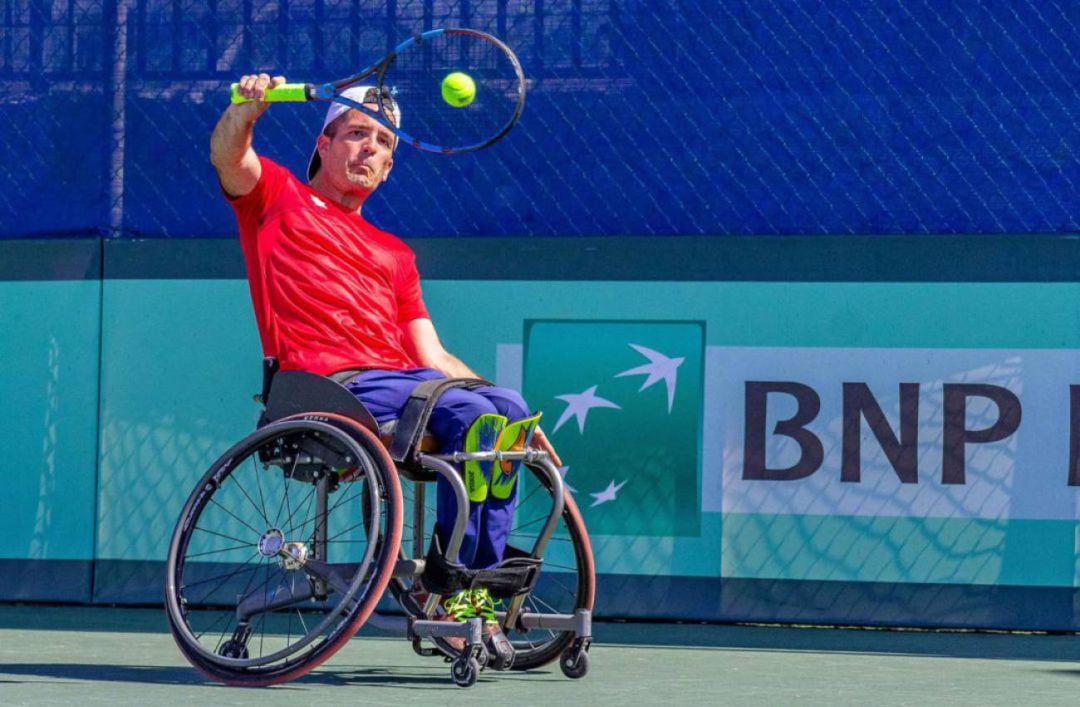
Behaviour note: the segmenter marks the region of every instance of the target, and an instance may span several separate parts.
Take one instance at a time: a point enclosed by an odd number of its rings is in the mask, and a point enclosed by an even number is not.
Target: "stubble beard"
[[[346,176],[350,184],[357,186],[368,192],[372,191],[375,187],[375,179],[370,169],[366,169],[362,167],[347,167],[346,172]]]

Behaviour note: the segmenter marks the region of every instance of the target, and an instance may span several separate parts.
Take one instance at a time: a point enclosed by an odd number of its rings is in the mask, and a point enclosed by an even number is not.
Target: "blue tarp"
[[[351,73],[382,54],[395,40],[430,26],[471,25],[499,33],[519,51],[531,83],[524,118],[507,139],[482,153],[448,158],[400,149],[394,176],[364,209],[374,222],[403,236],[453,235],[498,236],[952,233],[1071,233],[1080,227],[1080,73],[1074,48],[1080,44],[1080,5],[1054,2],[940,4],[932,0],[816,2],[578,0],[559,2],[261,0],[126,0],[127,4],[97,0],[7,0],[0,15],[0,157],[0,238],[93,233],[145,237],[230,236],[236,229],[207,159],[209,133],[227,100],[227,84],[256,69],[303,81],[327,80]],[[319,106],[276,105],[258,125],[256,149],[300,172],[321,119]]]

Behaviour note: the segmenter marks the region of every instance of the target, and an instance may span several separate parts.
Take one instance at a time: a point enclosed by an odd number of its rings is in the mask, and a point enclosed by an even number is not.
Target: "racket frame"
[[[524,107],[526,88],[525,76],[519,59],[510,47],[494,36],[481,31],[467,28],[437,28],[410,37],[400,43],[383,58],[359,72],[339,80],[321,84],[288,84],[269,90],[264,100],[269,102],[290,101],[319,101],[336,102],[360,111],[389,129],[402,141],[421,151],[442,154],[459,154],[481,150],[501,140],[513,127],[521,116]],[[517,83],[515,108],[511,115],[498,131],[481,141],[461,146],[438,145],[418,139],[395,125],[386,114],[383,104],[383,96],[393,97],[393,89],[384,85],[386,73],[398,56],[407,49],[415,45],[430,41],[444,35],[457,35],[472,36],[491,43],[501,50],[508,59],[515,72]],[[379,100],[376,111],[363,104],[343,96],[341,92],[375,75]],[[236,99],[236,89],[234,84],[234,102],[241,102]]]

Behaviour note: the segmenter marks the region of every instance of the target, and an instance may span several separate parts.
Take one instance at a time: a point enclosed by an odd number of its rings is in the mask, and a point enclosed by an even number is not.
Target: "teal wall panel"
[[[1074,585],[1077,522],[1015,519],[876,517],[728,514],[723,518],[723,576],[764,579],[929,584],[964,584],[1065,587]]]
[[[815,347],[990,350],[1000,347],[1022,351],[1060,350],[1063,356],[1080,345],[1080,285],[1073,283],[920,283],[626,282],[564,281],[445,281],[426,282],[425,291],[431,312],[448,346],[489,375],[496,373],[496,347],[523,343],[525,321],[542,318],[581,321],[585,334],[564,339],[563,346],[587,359],[594,344],[586,323],[703,320],[710,347],[796,348],[811,357]],[[595,535],[599,571],[622,574],[733,577],[772,580],[981,584],[1073,587],[1076,570],[1075,520],[955,518],[834,518],[801,514],[793,502],[790,515],[724,515],[722,530],[714,523],[704,524],[700,538],[669,538],[648,544],[644,538]],[[1030,371],[1027,380],[1035,395],[1058,395],[1067,404],[1068,370],[1049,375],[1045,388],[1036,391]],[[1018,471],[1022,481],[1041,474],[1063,488],[1055,494],[1066,499],[1076,492],[1063,487],[1064,456],[1051,474],[1027,467]],[[551,398],[529,401],[556,416],[564,405]],[[1045,434],[1046,421],[1035,416],[1026,421],[1026,434]],[[594,470],[575,469],[571,458],[567,482],[578,483]],[[626,512],[646,516],[657,511],[642,503]],[[720,350],[715,376],[731,363]],[[578,498],[587,522],[590,518],[589,498]],[[1065,434],[1050,435],[1056,447],[1065,448]],[[710,394],[706,405],[733,404]],[[722,457],[731,454],[731,443],[712,452]],[[612,440],[616,455],[629,443]],[[702,521],[721,518],[702,509]],[[831,380],[828,367],[817,366],[823,377]],[[938,513],[963,513],[945,506]],[[649,434],[638,426],[634,436]]]
[[[103,299],[105,315],[103,340],[101,440],[97,559],[106,560],[164,560],[175,520],[191,488],[213,460],[254,427],[259,409],[251,398],[261,385],[261,354],[246,284],[243,280],[106,280]],[[111,590],[99,582],[96,595]]]
[[[502,279],[488,264],[471,274],[469,259],[451,273],[443,266],[424,284],[426,301],[445,345],[484,376],[531,391],[551,433],[565,407],[558,394],[586,388],[573,377],[580,357],[609,398],[640,415],[672,413],[661,382],[617,375],[643,362],[621,340],[662,348],[636,338],[690,322],[705,339],[692,360],[702,373],[679,380],[699,389],[693,405],[704,409],[686,443],[701,445],[678,470],[679,512],[698,517],[653,522],[647,534],[611,515],[659,513],[648,493],[626,491],[616,507],[600,491],[611,480],[635,483],[649,474],[619,475],[628,464],[605,465],[568,458],[567,478],[589,523],[604,588],[599,614],[732,620],[835,620],[1005,627],[1071,628],[1079,625],[1073,607],[1080,574],[1077,558],[1080,490],[1066,485],[1068,385],[1079,384],[1080,284],[1066,267],[1045,283],[1020,271],[995,283],[969,268],[960,282],[949,282],[942,264],[921,280],[900,281],[870,252],[903,251],[898,244],[867,239],[831,242],[827,278],[813,280],[824,260],[805,243],[781,240],[746,243],[756,260],[736,273],[698,259],[694,271],[709,277],[681,281],[673,262],[662,261],[671,279],[650,278],[635,252],[614,270],[589,273],[579,258],[573,280],[545,266],[535,280],[519,267]],[[96,601],[156,602],[170,534],[182,503],[208,465],[256,424],[261,352],[236,243],[185,241],[174,254],[169,243],[106,243],[103,269],[69,281],[48,273],[52,255],[37,259],[41,278],[0,276],[1,359],[0,407],[17,425],[12,455],[0,469],[14,500],[0,525],[0,598],[85,600],[93,561]],[[866,431],[863,448],[871,451],[861,484],[839,484],[837,406],[839,383],[864,369],[888,416],[894,414],[892,370],[928,371],[923,392],[942,380],[992,381],[1015,388],[1025,404],[1022,431],[1010,445],[978,455],[966,495],[941,485],[939,400],[928,393],[920,409],[938,434],[921,441],[919,484],[900,488]],[[767,359],[820,391],[825,410],[818,422],[829,462],[806,484],[741,500],[738,473],[742,417],[722,412],[741,404],[742,372]],[[589,429],[604,429],[615,460],[648,441],[649,422],[607,428],[596,417]],[[529,361],[529,325],[560,322],[543,368]],[[861,487],[865,504],[851,513],[808,511],[807,488],[840,508]],[[507,267],[526,253],[542,257],[532,241],[515,242]],[[846,254],[875,268],[854,273],[836,265]],[[52,246],[72,267],[92,262]],[[556,254],[570,264],[573,249],[588,245],[574,240]],[[579,434],[572,420],[557,432],[556,441]],[[538,380],[554,365],[559,379],[547,387]],[[1006,257],[994,255],[995,273],[1006,274]],[[612,334],[600,355],[598,327]],[[935,602],[934,612],[920,616],[923,599]],[[421,260],[448,244],[420,248]],[[650,240],[646,253],[660,253],[662,245]],[[919,263],[939,262],[923,251]]]
[[[0,366],[0,416],[5,426],[5,449],[0,458],[0,482],[3,486],[3,511],[0,515],[0,558],[67,562],[60,586],[47,574],[0,572],[0,598],[25,598],[37,596],[74,600],[87,598],[94,543],[94,491],[96,483],[100,309],[100,280],[0,281]]]
[[[425,295],[445,345],[485,376],[520,385],[521,370],[507,372],[500,348],[523,346],[528,319],[638,323],[699,317],[709,345],[834,345],[850,340],[866,346],[1070,348],[1080,342],[1065,322],[1080,315],[1077,287],[1071,284],[1001,283],[799,283],[653,282],[644,300],[636,282],[435,281],[425,282]],[[135,596],[124,568],[164,559],[172,523],[186,494],[208,463],[253,426],[256,410],[249,397],[258,385],[259,349],[245,283],[239,280],[124,280],[106,281],[98,559],[113,561],[99,579],[98,596]],[[598,569],[610,574],[818,581],[941,583],[1072,587],[1074,522],[931,518],[846,519],[796,515],[748,516],[702,512],[691,536],[656,537],[595,533]],[[591,469],[576,468],[567,479],[581,487],[579,501],[587,520],[593,512],[587,494]],[[1003,311],[1008,320],[1029,320],[1038,313],[1053,326],[1001,327],[996,324]],[[945,302],[947,313],[937,318],[917,315]],[[657,512],[642,500],[626,511],[643,515]],[[554,416],[560,409],[554,400],[532,402]],[[566,342],[568,348],[591,346],[588,335]],[[1030,544],[1039,552],[1017,553]]]

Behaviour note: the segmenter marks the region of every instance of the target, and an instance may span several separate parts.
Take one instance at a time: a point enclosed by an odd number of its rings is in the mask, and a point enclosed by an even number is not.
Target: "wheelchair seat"
[[[259,422],[259,427],[297,414],[326,413],[341,415],[357,422],[377,435],[385,447],[390,448],[399,420],[391,420],[380,425],[366,407],[346,388],[330,378],[307,372],[293,370],[276,372],[271,369],[270,380],[266,385],[265,410]],[[401,469],[410,480],[433,481],[436,475],[414,463],[400,464]],[[414,451],[420,453],[434,453],[441,447],[437,439],[426,431],[421,437]]]
[[[259,426],[301,413],[325,412],[342,415],[359,423],[374,433],[379,434],[379,426],[374,417],[362,403],[344,387],[328,378],[307,372],[290,370],[274,373],[265,402],[266,407]]]

